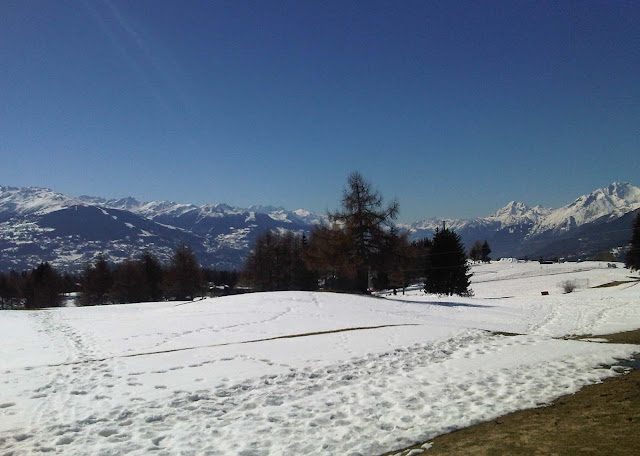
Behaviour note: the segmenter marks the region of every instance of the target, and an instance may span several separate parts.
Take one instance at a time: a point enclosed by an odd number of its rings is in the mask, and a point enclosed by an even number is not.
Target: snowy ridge
[[[313,224],[320,224],[326,217],[303,209],[289,211],[281,207],[254,205],[244,208],[234,207],[223,203],[207,204],[199,206],[193,204],[164,201],[141,202],[131,197],[119,199],[106,199],[98,197],[81,196],[80,199],[90,203],[97,204],[111,208],[131,211],[139,215],[152,219],[160,217],[179,217],[187,214],[191,214],[199,218],[211,217],[216,218],[222,218],[227,216],[248,214],[247,217],[254,217],[249,214],[264,214],[277,221],[288,223],[295,222]]]
[[[539,219],[529,235],[533,236],[549,230],[565,231],[594,221],[603,217],[615,218],[640,208],[640,189],[628,183],[613,183],[608,186],[598,189],[590,194],[581,196],[571,203],[563,207],[551,211]]]
[[[33,187],[20,188],[0,186],[0,214],[12,215],[14,214],[26,216],[27,215],[43,215],[73,206],[85,206],[86,204],[83,200],[64,195],[45,188]]]
[[[512,201],[504,207],[486,219],[500,223],[501,228],[508,226],[519,224],[535,223],[542,218],[549,214],[551,210],[540,206],[530,207],[523,203]]]
[[[304,210],[288,211],[282,208],[255,206],[250,210],[222,204],[197,205],[167,201],[141,202],[131,197],[112,199],[91,196],[69,197],[45,188],[30,187],[26,188],[0,187],[0,248],[3,254],[0,258],[0,270],[27,270],[45,260],[57,267],[77,271],[101,253],[114,262],[137,256],[147,249],[152,251],[163,261],[167,261],[177,245],[184,243],[192,247],[203,267],[234,269],[242,268],[245,258],[258,235],[268,229],[281,231],[286,230],[298,233],[309,231],[313,225],[321,222],[322,217]]]
[[[471,227],[486,227],[497,230],[520,225],[529,225],[528,237],[536,236],[549,231],[566,231],[594,221],[603,217],[616,218],[640,208],[640,189],[628,183],[613,183],[608,186],[596,190],[590,194],[581,196],[571,203],[560,208],[552,209],[537,206],[531,207],[523,203],[512,201],[491,216],[472,219],[438,219],[434,218],[410,224],[400,225],[412,232],[423,231],[432,231],[442,226],[443,220],[448,227],[458,231]]]

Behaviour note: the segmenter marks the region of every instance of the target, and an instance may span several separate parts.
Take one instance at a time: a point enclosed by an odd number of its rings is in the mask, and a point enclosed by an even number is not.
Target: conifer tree
[[[177,300],[182,300],[193,299],[201,293],[203,289],[203,279],[202,272],[192,248],[182,243],[175,251],[165,277],[164,285],[167,292],[168,297]]]
[[[305,262],[308,246],[306,242],[306,237],[302,237],[291,232],[287,232],[283,234],[267,230],[257,238],[255,245],[245,265],[244,275],[256,290],[264,291],[287,290],[312,290],[317,288],[317,280],[314,273],[308,269]]]
[[[49,307],[59,307],[62,301],[61,292],[61,279],[59,274],[52,268],[48,262],[43,262],[30,273],[26,276],[26,280],[24,285],[25,303],[25,308],[30,309]]]
[[[449,295],[469,296],[473,293],[469,289],[471,273],[469,273],[470,267],[467,263],[467,256],[459,235],[453,231],[443,227],[442,231],[437,229],[430,249],[429,260],[425,273],[425,285],[423,290],[427,293]]]
[[[392,221],[398,216],[399,204],[395,200],[383,208],[383,198],[358,171],[351,173],[348,178],[347,187],[343,190],[342,205],[342,210],[329,214],[330,220],[343,228],[350,241],[349,260],[354,266],[356,271],[356,291],[367,292],[369,273],[382,249],[382,243],[384,242],[385,226],[390,226]]]
[[[625,266],[632,270],[640,270],[640,212],[636,217],[633,223],[632,234],[630,245],[630,249],[627,254],[625,260]]]
[[[304,252],[304,260],[308,270],[313,271],[322,287],[327,290],[350,290],[354,288],[355,268],[349,257],[352,245],[344,230],[334,223],[330,226],[322,225],[316,227],[311,231],[309,245]]]
[[[491,249],[487,241],[485,240],[481,247],[481,260],[484,262],[490,262],[490,260],[491,260],[489,256],[491,252]]]
[[[110,295],[113,302],[118,303],[144,302],[149,299],[146,293],[143,272],[139,262],[128,259],[116,265],[113,275],[113,283],[110,291]]]
[[[144,251],[139,260],[139,266],[141,270],[145,300],[152,301],[159,301],[163,298],[162,285],[164,272],[162,266],[156,257],[148,251]]]
[[[469,255],[470,259],[474,261],[480,261],[482,257],[482,252],[483,244],[481,241],[477,240],[478,241],[475,241],[470,250]]]
[[[102,305],[108,302],[113,281],[113,274],[104,256],[100,254],[93,265],[87,265],[82,273],[81,282],[81,292],[79,300],[82,305]]]

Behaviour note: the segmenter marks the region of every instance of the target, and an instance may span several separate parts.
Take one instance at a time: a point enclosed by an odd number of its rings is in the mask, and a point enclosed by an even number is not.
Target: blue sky
[[[337,208],[347,174],[357,169],[389,199],[397,197],[404,221],[435,217],[467,217],[487,215],[512,200],[555,207],[616,180],[640,184],[640,2],[634,1],[281,1],[170,1],[62,0],[53,2],[5,0],[0,3],[0,185],[43,186],[65,193],[198,203],[269,204],[320,211]]]

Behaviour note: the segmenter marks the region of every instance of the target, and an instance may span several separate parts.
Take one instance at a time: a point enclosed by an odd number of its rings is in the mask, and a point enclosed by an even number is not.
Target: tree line
[[[12,309],[21,308],[32,309],[46,307],[56,307],[61,305],[63,298],[62,294],[77,291],[77,276],[69,273],[59,273],[48,262],[43,262],[31,271],[0,273],[0,309]]]
[[[200,268],[192,248],[181,244],[175,251],[168,265],[163,265],[151,252],[144,252],[139,258],[126,260],[112,266],[103,255],[98,255],[94,262],[86,265],[80,274],[59,273],[47,262],[42,263],[31,271],[0,273],[0,308],[6,309],[15,308],[33,309],[47,307],[56,307],[62,305],[65,293],[77,292],[77,304],[85,306],[124,303],[170,300],[188,300],[205,294],[209,285],[234,289],[239,279],[239,274],[235,271],[224,271]]]
[[[259,236],[247,260],[244,272],[246,279],[257,291],[290,290],[312,290],[320,288],[328,290],[365,293],[372,289],[404,289],[409,283],[423,278],[426,292],[432,293],[469,295],[470,275],[466,252],[458,234],[444,226],[437,230],[433,238],[409,242],[407,233],[400,233],[394,225],[400,207],[396,200],[385,206],[382,195],[357,171],[349,176],[342,195],[341,209],[328,214],[329,223],[314,227],[308,239],[305,234],[284,233],[268,231]]]

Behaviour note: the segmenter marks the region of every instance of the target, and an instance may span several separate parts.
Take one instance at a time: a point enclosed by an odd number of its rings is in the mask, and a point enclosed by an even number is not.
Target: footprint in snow
[[[55,443],[58,445],[67,445],[73,442],[74,439],[70,437],[66,436],[61,438]]]
[[[104,429],[100,431],[99,430],[98,434],[103,437],[109,437],[118,433],[118,431],[113,429]]]

